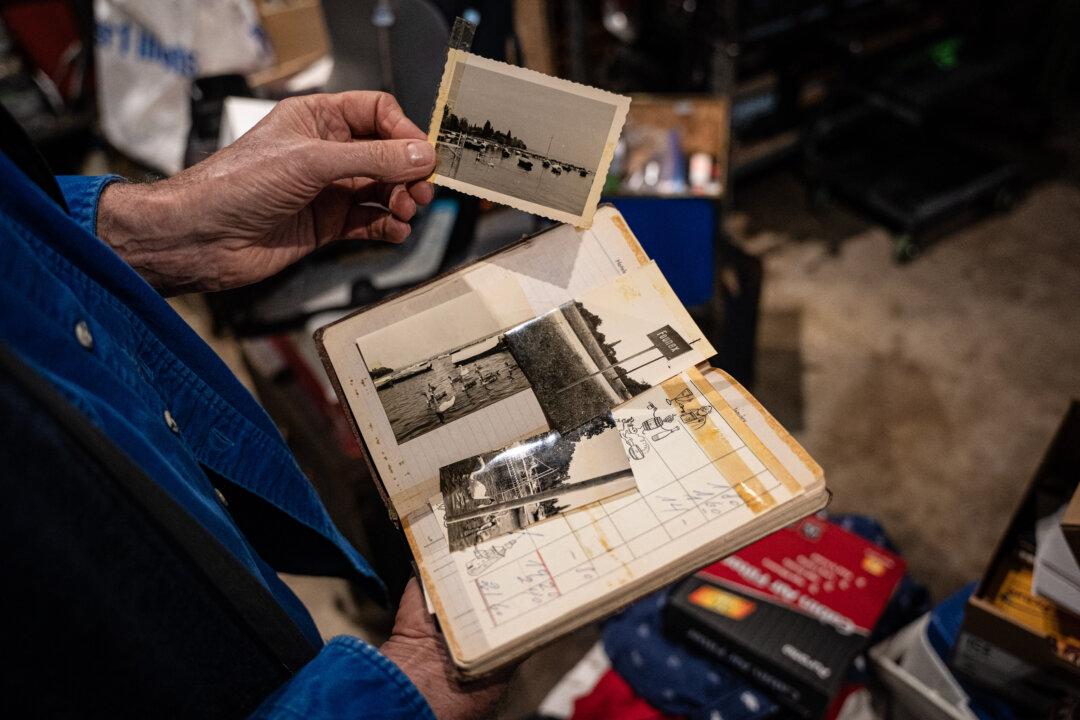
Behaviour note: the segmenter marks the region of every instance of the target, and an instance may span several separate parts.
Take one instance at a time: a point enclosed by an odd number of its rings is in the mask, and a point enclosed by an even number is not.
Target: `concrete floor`
[[[726,228],[734,239],[765,262],[755,393],[824,468],[834,511],[864,513],[880,519],[907,559],[910,571],[938,600],[980,576],[1071,398],[1080,399],[1080,184],[1069,178],[1035,187],[1010,213],[986,218],[933,243],[911,265],[894,264],[890,234],[835,205],[813,214],[806,209],[802,186],[790,173],[780,172],[743,187]],[[503,719],[522,718],[598,636],[595,628],[565,638],[529,660],[518,674]]]
[[[1071,398],[1080,398],[1080,185],[1065,181],[1039,185],[1008,214],[989,217],[942,239],[909,265],[893,264],[888,234],[835,207],[814,215],[805,210],[800,184],[783,173],[751,187],[739,199],[740,212],[732,216],[728,229],[747,249],[764,258],[765,272],[756,393],[786,423],[823,467],[836,511],[865,513],[879,518],[907,557],[911,572],[940,598],[979,576]],[[836,256],[829,254],[827,239],[843,235]]]
[[[893,264],[888,233],[835,206],[813,214],[804,207],[802,188],[791,174],[780,172],[739,188],[738,211],[728,219],[729,234],[765,261],[756,393],[824,467],[835,510],[865,513],[879,518],[903,551],[912,573],[939,599],[979,575],[1071,397],[1080,399],[1080,177],[1073,175],[1035,187],[1009,214],[988,217],[940,240],[909,266]],[[502,718],[519,718],[534,708],[550,686],[598,637],[592,627],[537,654],[519,672]],[[338,583],[300,580],[297,588],[328,635],[348,629],[348,591]],[[201,321],[196,305],[181,301],[178,305],[197,327]],[[215,339],[222,355],[234,360],[236,348]]]

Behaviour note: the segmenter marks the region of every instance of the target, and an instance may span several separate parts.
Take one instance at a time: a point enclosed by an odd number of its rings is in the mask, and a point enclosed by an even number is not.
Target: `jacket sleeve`
[[[103,176],[57,176],[56,180],[68,205],[70,216],[92,235],[96,236],[97,216],[100,196],[105,187],[114,182],[123,181],[122,177],[115,175]]]
[[[372,646],[355,637],[339,636],[327,643],[317,656],[300,670],[292,679],[267,699],[251,716],[254,720],[325,720],[344,718],[392,720],[435,719],[433,712],[422,695],[402,671]]]

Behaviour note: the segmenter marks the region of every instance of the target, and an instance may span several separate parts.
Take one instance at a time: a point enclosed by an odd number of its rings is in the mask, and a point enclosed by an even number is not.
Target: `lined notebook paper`
[[[434,593],[444,602],[462,650],[511,642],[577,608],[619,593],[620,588],[689,556],[759,515],[791,499],[816,480],[814,469],[796,458],[795,473],[777,458],[719,391],[736,387],[715,371],[709,373],[720,387],[714,387],[699,370],[691,370],[619,407],[614,416],[621,427],[648,425],[656,407],[673,408],[667,401],[682,397],[683,413],[701,419],[688,425],[675,422],[634,434],[634,440],[649,445],[636,463],[643,465],[638,488],[457,553],[448,553],[438,496],[432,498],[433,512],[421,512],[409,518],[409,528],[425,541],[424,564],[430,569]],[[752,415],[772,447],[791,449],[735,391],[744,416]],[[665,436],[665,428],[679,427]]]

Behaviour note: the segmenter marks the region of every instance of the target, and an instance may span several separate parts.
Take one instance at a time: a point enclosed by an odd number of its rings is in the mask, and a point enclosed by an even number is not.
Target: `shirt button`
[[[92,350],[94,342],[93,337],[88,325],[85,321],[80,320],[76,323],[74,328],[76,339],[82,347],[88,350]]]
[[[170,411],[166,409],[164,412],[164,419],[167,425],[171,431],[175,433],[179,433],[179,427],[177,423],[173,417]]]
[[[219,489],[215,487],[214,490],[218,500],[223,506],[228,507],[229,503],[223,493]]]

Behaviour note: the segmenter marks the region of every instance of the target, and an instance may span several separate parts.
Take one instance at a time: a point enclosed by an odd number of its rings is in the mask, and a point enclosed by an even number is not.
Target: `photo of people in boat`
[[[440,470],[440,488],[445,509],[445,520],[451,550],[460,550],[524,528],[563,512],[633,488],[635,483],[620,436],[610,415],[605,415],[564,436],[554,432],[549,432],[510,446],[502,450],[483,454],[448,465]]]
[[[380,367],[369,369],[398,443],[402,443],[528,388],[529,384],[499,335],[463,346],[399,369]]]
[[[449,90],[435,115],[438,128],[434,138],[437,152],[436,184],[444,177],[456,189],[575,224],[592,216],[585,208],[599,196],[598,173],[606,173],[605,150],[616,122],[621,129],[628,99],[465,54],[460,54],[449,73]],[[536,208],[547,208],[560,214],[541,213]]]
[[[526,299],[511,277],[502,272],[490,272],[481,279],[499,297],[499,302],[489,302],[463,285],[449,285],[440,291],[447,297],[428,307],[405,312],[398,319],[356,339],[357,346],[397,443],[405,444],[506,399],[529,390],[529,385],[504,343],[501,333],[533,314]]]

